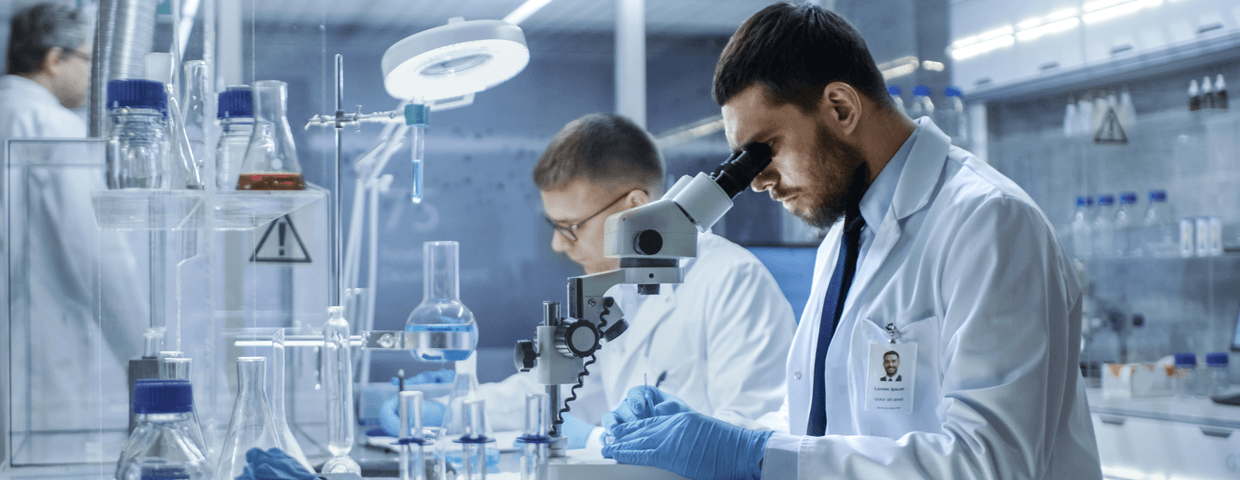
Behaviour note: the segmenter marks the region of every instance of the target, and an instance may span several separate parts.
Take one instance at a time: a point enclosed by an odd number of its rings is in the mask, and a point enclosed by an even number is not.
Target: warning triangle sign
[[[251,262],[288,263],[311,263],[311,258],[291,219],[287,214],[273,221],[260,239],[256,248],[250,259]]]
[[[1122,126],[1114,109],[1109,107],[1101,124],[1094,136],[1094,142],[1097,144],[1127,144],[1128,140]]]

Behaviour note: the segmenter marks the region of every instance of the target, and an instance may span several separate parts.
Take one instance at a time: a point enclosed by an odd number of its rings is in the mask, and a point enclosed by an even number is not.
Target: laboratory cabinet
[[[1088,393],[1095,433],[1105,477],[1117,479],[1174,478],[1213,479],[1232,479],[1240,477],[1240,407],[1216,404],[1205,398],[1158,397],[1140,398],[1107,398],[1100,390],[1090,389]]]
[[[195,407],[208,446],[220,447],[237,393],[236,357],[272,355],[271,347],[237,346],[237,339],[268,337],[281,327],[291,334],[316,334],[325,319],[326,264],[263,263],[260,254],[266,231],[276,224],[297,224],[300,245],[311,258],[326,258],[326,191],[314,185],[297,192],[229,192],[201,190],[108,190],[104,183],[106,141],[97,139],[9,140],[0,175],[0,208],[6,305],[0,337],[0,478],[55,476],[78,478],[109,478],[129,433],[129,381],[135,360],[154,351],[179,351],[191,359]],[[327,407],[317,381],[318,358],[314,348],[288,349],[285,383],[289,424],[308,455],[326,455],[326,449],[313,440],[321,437]]]

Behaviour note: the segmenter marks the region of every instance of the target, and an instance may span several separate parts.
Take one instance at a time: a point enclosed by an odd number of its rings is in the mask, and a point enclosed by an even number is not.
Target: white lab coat
[[[27,205],[29,210],[15,209],[9,220],[14,232],[24,232],[13,246],[0,238],[5,254],[26,254],[19,257],[10,256],[10,268],[29,277],[5,279],[12,282],[10,307],[13,318],[30,318],[30,326],[21,321],[12,323],[14,366],[12,385],[16,392],[29,392],[30,406],[22,399],[14,400],[14,417],[30,422],[30,429],[87,429],[127,425],[128,397],[124,364],[128,358],[142,354],[142,327],[148,323],[147,305],[139,289],[134,258],[122,233],[101,231],[96,226],[89,192],[106,188],[103,175],[103,158],[58,158],[47,160],[80,164],[84,167],[52,169],[32,168],[20,178],[10,176],[8,185],[0,186],[10,198]],[[49,138],[84,138],[87,132],[84,120],[59,104],[54,95],[39,84],[20,76],[0,75],[0,147],[12,139]],[[0,158],[6,159],[8,148],[2,148]],[[99,425],[101,409],[106,421]],[[103,405],[96,403],[102,393]]]
[[[604,343],[577,399],[570,403],[571,414],[597,426],[603,415],[620,404],[631,387],[642,385],[644,381],[684,400],[695,410],[741,426],[756,427],[758,417],[779,409],[785,395],[784,374],[785,361],[795,325],[791,307],[768,270],[748,250],[712,233],[699,234],[697,258],[688,260],[683,284],[663,285],[659,295],[638,296],[633,285],[614,286],[608,293],[616,298],[630,325],[627,331],[613,342]],[[480,386],[487,400],[489,420],[495,430],[522,430],[525,393],[546,391],[531,372],[515,374],[503,381]],[[657,379],[666,372],[666,377],[660,384]],[[566,399],[570,388],[562,387]]]
[[[763,464],[763,478],[834,479],[1097,479],[1102,476],[1084,388],[1077,366],[1082,294],[1068,257],[1043,213],[1017,185],[968,152],[950,145],[949,138],[927,120],[923,120],[889,207],[858,269],[825,361],[827,436],[804,436],[812,398],[815,351],[826,290],[837,259],[843,227],[841,221],[832,228],[819,248],[812,291],[788,359],[788,399],[783,413],[791,432],[772,434]],[[903,340],[918,342],[913,412],[903,413],[864,409],[870,344],[890,339],[882,326],[894,322]]]

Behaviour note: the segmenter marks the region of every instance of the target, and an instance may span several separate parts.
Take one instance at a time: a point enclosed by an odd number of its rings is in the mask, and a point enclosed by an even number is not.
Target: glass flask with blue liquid
[[[424,242],[424,296],[422,301],[412,312],[406,321],[406,332],[414,334],[418,344],[413,353],[418,360],[431,362],[462,361],[469,360],[477,344],[477,328],[473,313],[459,300],[459,243],[454,241]],[[462,372],[459,367],[457,373],[475,373],[472,371]]]

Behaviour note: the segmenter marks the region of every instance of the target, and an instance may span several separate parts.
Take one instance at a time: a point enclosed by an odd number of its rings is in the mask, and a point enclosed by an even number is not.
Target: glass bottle
[[[1135,212],[1137,196],[1135,192],[1120,192],[1120,204],[1115,214],[1115,219],[1113,223],[1113,232],[1115,244],[1114,254],[1119,257],[1132,256],[1134,243],[1132,239],[1134,227],[1133,216]]]
[[[1174,355],[1174,362],[1175,368],[1173,394],[1180,396],[1192,396],[1198,394],[1198,385],[1197,362],[1196,355],[1192,353],[1178,353]]]
[[[1177,222],[1173,217],[1173,212],[1167,201],[1167,196],[1165,190],[1150,190],[1148,197],[1149,203],[1143,223],[1144,232],[1143,251],[1149,257],[1173,257],[1178,255],[1179,237],[1179,227]]]
[[[1065,111],[1062,127],[1064,137],[1071,137],[1075,135],[1077,123],[1077,110],[1076,103],[1073,97],[1070,94]]]
[[[901,113],[908,114],[901,96],[902,92],[901,88],[897,85],[888,85],[887,89],[893,104],[897,111]]]
[[[477,332],[474,314],[459,300],[459,243],[451,241],[424,242],[423,275],[424,296],[422,302],[412,311],[406,322],[406,332],[416,333],[419,346],[414,353],[417,358],[424,361],[463,361],[470,358],[477,345]]]
[[[1206,394],[1212,396],[1228,391],[1230,386],[1229,377],[1229,358],[1227,352],[1213,352],[1206,355],[1206,366],[1207,364],[1205,379],[1207,385],[1206,390]]]
[[[1076,207],[1072,223],[1073,252],[1077,258],[1089,258],[1092,253],[1092,241],[1090,219],[1090,211],[1092,204],[1092,197],[1084,196],[1078,196],[1075,203]]]
[[[167,380],[191,381],[192,365],[192,359],[180,356],[160,356],[160,379]],[[191,408],[192,426],[189,433],[196,446],[208,460],[213,459],[215,452],[211,451],[205,440],[196,408]],[[211,461],[210,466],[215,464]]]
[[[216,476],[220,479],[232,479],[242,474],[247,463],[246,452],[252,448],[260,448],[266,450],[272,448],[285,449],[275,427],[265,388],[266,357],[239,357],[237,361],[239,391],[232,412],[231,418],[220,457],[220,461]]]
[[[1114,196],[1109,194],[1097,195],[1097,205],[1095,209],[1091,232],[1093,243],[1094,257],[1113,257],[1114,243],[1114,232],[1112,223],[1114,200]]]
[[[330,306],[328,310],[329,318],[324,327],[325,346],[323,354],[323,376],[327,399],[327,409],[328,449],[332,456],[322,467],[322,473],[350,473],[361,474],[361,467],[347,455],[352,449],[354,438],[354,426],[352,364],[350,345],[351,337],[350,327],[344,316],[344,306]]]
[[[909,117],[915,120],[923,116],[928,116],[933,118],[935,109],[930,97],[931,91],[929,87],[925,85],[918,85],[914,87],[914,96],[912,104],[908,108]]]
[[[208,480],[213,478],[211,466],[202,452],[189,435],[197,425],[192,415],[193,407],[192,387],[188,381],[144,379],[136,382],[133,406],[138,418],[137,426],[122,449],[115,476],[117,480],[175,479],[196,480]]]
[[[215,171],[217,189],[224,191],[236,190],[242,163],[254,129],[251,92],[249,86],[230,86],[219,94],[217,115],[221,128],[221,134],[216,148]]]
[[[283,445],[283,451],[296,460],[309,471],[314,471],[313,466],[309,462],[292,432],[287,422],[286,403],[286,390],[285,329],[279,329],[272,335],[273,377],[272,408],[274,423]]]
[[[110,80],[107,90],[107,103],[110,123],[106,154],[107,185],[109,189],[141,188],[146,189],[160,189],[168,187],[168,176],[170,144],[167,137],[168,119],[168,99],[163,83],[147,80]]]
[[[281,81],[264,80],[256,82],[252,90],[254,127],[242,166],[237,186],[237,190],[304,190],[305,185],[291,131],[286,116],[287,94],[287,84]]]

